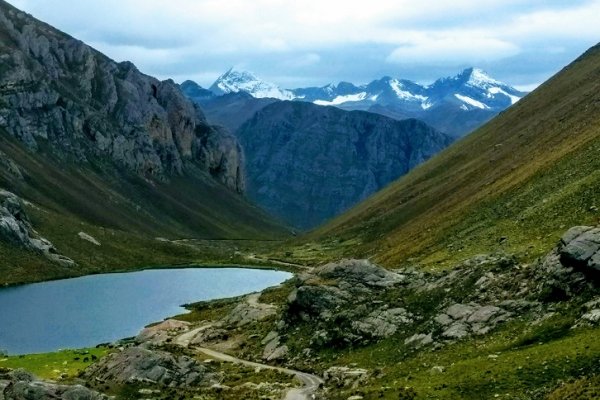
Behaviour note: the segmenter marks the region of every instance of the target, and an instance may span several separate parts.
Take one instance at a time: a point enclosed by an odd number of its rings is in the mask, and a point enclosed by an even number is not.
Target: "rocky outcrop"
[[[561,262],[567,265],[571,265],[585,273],[596,274],[600,275],[600,228],[596,228],[587,226],[578,226],[572,228],[562,236],[560,246],[560,250]]]
[[[34,230],[24,209],[22,200],[14,194],[0,188],[0,240],[7,241],[15,245],[43,254],[46,258],[63,266],[70,267],[75,266],[75,262],[67,257],[60,255],[51,242],[41,236]]]
[[[54,383],[36,380],[34,376],[22,370],[17,370],[7,374],[0,374],[0,399],[7,400],[44,400],[48,399],[67,400],[107,400],[110,398],[80,385],[61,385]]]
[[[453,339],[459,339],[472,334],[482,335],[489,332],[500,323],[507,321],[511,317],[510,313],[503,309],[493,305],[481,306],[475,303],[468,304],[455,304],[446,309],[445,312],[435,317],[435,321],[443,327],[442,337]]]
[[[122,351],[110,354],[86,369],[84,375],[88,379],[119,384],[138,383],[168,387],[181,387],[196,386],[210,383],[212,375],[207,372],[206,368],[194,359],[186,356],[178,356],[164,351],[152,350],[140,347],[128,347]]]
[[[49,146],[59,157],[84,162],[100,157],[108,157],[122,167],[148,178],[167,180],[170,176],[185,174],[188,163],[193,164],[234,190],[241,192],[244,187],[241,151],[235,138],[223,130],[209,126],[199,108],[186,98],[173,81],[160,81],[141,73],[130,62],[116,63],[83,43],[37,20],[2,1],[0,5],[0,34],[3,38],[0,49],[0,126],[33,150]]]
[[[377,191],[445,148],[452,142],[451,138],[420,121],[414,120],[397,121],[380,115],[360,111],[348,112],[332,107],[323,107],[308,103],[284,101],[268,105],[259,111],[235,132],[242,145],[247,162],[247,195],[265,209],[296,227],[304,229],[311,228],[344,211]]]

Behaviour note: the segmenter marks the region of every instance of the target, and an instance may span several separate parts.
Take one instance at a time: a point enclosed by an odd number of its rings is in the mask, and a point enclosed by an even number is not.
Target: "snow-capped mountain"
[[[427,86],[407,80],[385,77],[362,86],[358,86],[345,82],[335,85],[331,84],[320,88],[309,88],[292,90],[296,100],[306,101],[325,106],[334,106],[348,110],[364,110],[381,114],[398,119],[415,118],[422,119],[438,129],[455,136],[461,136],[473,130],[522,98],[526,93],[518,91],[512,87],[493,78],[480,69],[469,67],[454,77],[442,78]]]
[[[297,89],[292,91],[296,100],[310,101],[316,104],[341,106],[343,108],[359,107],[363,109],[376,104],[384,106],[393,105],[397,106],[401,105],[414,110],[429,110],[448,102],[459,103],[460,108],[466,111],[474,109],[492,110],[503,109],[517,102],[525,94],[507,85],[492,78],[480,69],[470,68],[453,77],[443,78],[428,86],[424,86],[408,80],[401,80],[389,77],[385,77],[362,86],[356,86],[350,83],[343,82],[338,85],[330,85],[320,88]]]
[[[242,71],[232,68],[217,79],[209,89],[217,95],[222,95],[230,93],[245,92],[256,98],[273,98],[283,100],[293,100],[295,97],[291,91],[281,89],[276,85],[272,83],[264,81],[259,78],[252,73],[247,71]]]
[[[462,136],[472,131],[508,107],[520,100],[526,93],[517,90],[509,85],[492,78],[482,70],[477,68],[468,68],[454,76],[439,79],[430,85],[422,85],[409,80],[399,79],[387,76],[364,85],[359,86],[349,82],[342,82],[321,87],[313,87],[293,89],[283,89],[274,84],[261,80],[250,72],[231,69],[224,74],[208,89],[218,96],[226,94],[244,92],[256,99],[267,98],[309,102],[323,106],[333,106],[347,110],[361,110],[373,112],[397,119],[415,118],[423,120],[437,129],[454,136]],[[190,90],[189,96],[193,99],[197,97],[192,90],[191,84],[187,84]],[[201,104],[209,100],[195,99]],[[231,102],[239,103],[239,99],[231,98]],[[258,108],[258,104],[252,104],[252,109]],[[230,111],[235,113],[236,107],[232,106]],[[214,100],[222,106],[222,101]],[[246,99],[245,103],[252,103],[250,100]]]

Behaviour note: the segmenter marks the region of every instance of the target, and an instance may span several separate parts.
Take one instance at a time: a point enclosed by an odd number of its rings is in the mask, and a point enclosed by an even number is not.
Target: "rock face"
[[[306,102],[275,102],[257,112],[253,117],[239,128],[236,134],[242,145],[247,163],[248,196],[268,211],[294,226],[303,229],[311,228],[342,212],[388,184],[449,145],[453,139],[416,120],[399,121],[379,115],[360,111],[348,112],[332,107],[322,107]]]
[[[49,399],[72,400],[108,400],[108,397],[80,385],[62,385],[46,382],[38,381],[30,374],[21,370],[17,370],[5,376],[0,376],[0,399],[7,400],[44,400]]]
[[[577,268],[589,273],[600,274],[600,228],[596,228],[585,226],[578,226],[572,228],[564,234],[561,240],[560,256],[563,263],[572,265]]]
[[[52,243],[38,234],[33,228],[25,212],[21,199],[13,193],[0,189],[0,238],[13,244],[42,254],[47,258],[63,266],[71,267],[75,265],[74,261],[64,256],[60,255]]]
[[[140,347],[129,347],[120,352],[111,354],[86,369],[85,378],[120,384],[137,382],[166,387],[183,387],[199,385],[210,381],[211,377],[207,372],[205,367],[192,358],[185,356],[177,356],[163,351],[151,350]]]
[[[0,34],[3,38],[0,47],[0,127],[35,151],[49,146],[58,156],[82,162],[98,157],[108,157],[119,165],[144,177],[166,180],[171,176],[185,174],[186,164],[193,163],[232,189],[241,192],[244,187],[241,151],[235,138],[224,131],[209,126],[199,108],[184,96],[173,81],[160,81],[141,73],[129,62],[117,63],[84,44],[16,9],[2,1],[0,5]]]

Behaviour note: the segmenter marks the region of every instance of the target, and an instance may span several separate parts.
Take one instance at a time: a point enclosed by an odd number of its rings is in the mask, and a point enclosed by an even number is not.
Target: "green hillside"
[[[526,259],[531,259],[548,251],[567,227],[582,224],[598,224],[600,220],[600,102],[600,45],[597,45],[521,101],[486,125],[342,216],[327,224],[308,236],[308,242],[319,242],[320,258],[331,258],[342,255],[371,256],[388,267],[410,262],[442,267],[477,254],[500,250],[518,254]]]

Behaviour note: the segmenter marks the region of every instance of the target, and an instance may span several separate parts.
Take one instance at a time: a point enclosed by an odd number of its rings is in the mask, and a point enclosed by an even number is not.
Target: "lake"
[[[199,301],[237,296],[258,291],[281,283],[290,278],[292,274],[280,271],[236,268],[188,268],[184,269],[161,269],[97,275],[4,288],[0,289],[0,349],[8,351],[12,355],[55,351],[59,349],[92,347],[100,343],[112,342],[122,338],[134,336],[146,325],[186,311],[181,305]]]

